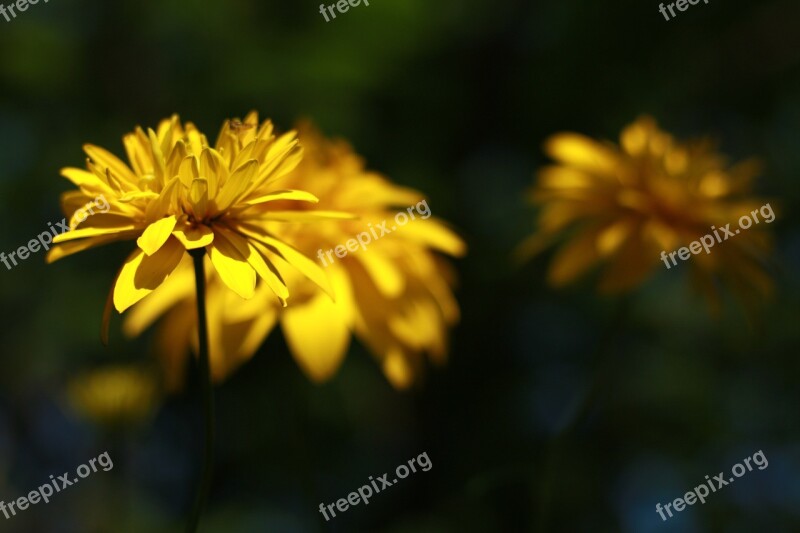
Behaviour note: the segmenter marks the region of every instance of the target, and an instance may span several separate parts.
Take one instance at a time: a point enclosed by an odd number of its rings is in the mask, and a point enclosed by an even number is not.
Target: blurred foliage
[[[83,166],[82,143],[91,142],[122,153],[121,136],[136,124],[151,125],[174,112],[206,129],[255,108],[287,129],[297,117],[311,116],[328,135],[347,137],[371,165],[397,182],[427,192],[434,215],[453,221],[471,245],[468,259],[460,261],[462,322],[454,332],[450,362],[409,393],[394,392],[367,353],[355,345],[340,374],[328,384],[314,387],[301,375],[277,332],[242,370],[217,390],[219,434],[217,472],[203,531],[529,531],[544,523],[548,531],[794,531],[800,527],[800,426],[797,422],[799,317],[800,89],[800,5],[791,0],[700,4],[666,23],[653,2],[376,0],[325,24],[316,3],[245,0],[76,1],[33,5],[9,24],[0,19],[0,251],[11,252],[60,219],[57,196],[70,185],[57,174],[62,166]],[[756,154],[767,164],[757,192],[777,201],[777,249],[783,265],[776,297],[763,316],[763,329],[752,331],[732,305],[717,322],[709,317],[678,268],[660,274],[632,297],[630,319],[610,343],[609,363],[598,369],[597,348],[617,303],[593,296],[588,283],[559,293],[544,287],[545,256],[517,270],[511,267],[510,250],[535,228],[522,196],[543,156],[540,143],[554,131],[570,130],[613,140],[622,126],[645,111],[679,137],[712,134],[734,161]],[[2,531],[176,531],[185,515],[199,466],[201,420],[194,390],[165,400],[147,427],[109,432],[79,417],[66,398],[70,380],[98,366],[149,361],[150,339],[124,341],[115,320],[109,350],[99,345],[99,324],[107,289],[128,248],[125,244],[85,253],[48,267],[41,252],[1,274],[4,367],[0,377],[0,498],[8,501],[108,450],[116,466],[3,523]],[[654,509],[760,449],[770,464],[663,524]],[[317,509],[424,451],[434,465],[326,524]],[[545,454],[553,436],[569,424],[599,374],[610,380],[560,447],[552,485],[542,483]]]

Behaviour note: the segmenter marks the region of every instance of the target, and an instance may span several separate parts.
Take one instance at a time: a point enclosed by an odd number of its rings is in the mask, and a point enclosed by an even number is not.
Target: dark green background
[[[374,169],[428,194],[433,214],[452,221],[470,244],[470,256],[458,262],[463,321],[454,331],[450,365],[435,370],[410,394],[392,391],[367,351],[355,345],[337,377],[323,387],[310,384],[295,366],[277,331],[244,369],[217,390],[219,437],[213,493],[201,531],[653,531],[797,531],[800,527],[798,308],[800,132],[800,5],[795,1],[719,1],[698,4],[668,23],[658,12],[658,2],[375,0],[325,24],[316,2],[239,0],[91,1],[51,0],[31,7],[10,24],[0,19],[0,250],[9,253],[61,218],[57,195],[70,187],[58,169],[83,164],[82,143],[93,142],[122,155],[121,134],[177,112],[215,137],[222,120],[257,109],[286,129],[299,117],[312,117],[327,134],[348,138]],[[733,304],[715,321],[688,288],[682,270],[661,271],[629,299],[626,321],[613,319],[620,302],[595,296],[589,282],[560,293],[543,286],[546,256],[515,270],[509,253],[534,227],[534,214],[522,197],[543,157],[540,146],[549,133],[570,129],[610,140],[640,113],[649,113],[678,136],[714,135],[734,161],[758,154],[766,164],[757,192],[775,200],[779,291],[761,315],[763,328],[751,329]],[[98,330],[107,288],[132,242],[87,252],[47,267],[41,252],[0,277],[3,310],[0,376],[0,499],[11,500],[108,449],[116,465],[8,522],[0,516],[0,531],[95,532],[178,531],[188,508],[199,463],[201,424],[195,391],[166,400],[146,426],[110,435],[78,418],[65,401],[65,384],[87,368],[124,361],[149,361],[149,339],[126,341],[114,320],[110,350],[98,344]],[[655,512],[656,502],[666,503],[760,449],[770,461],[768,469],[753,472],[664,524]],[[327,523],[316,510],[425,451],[434,465]],[[598,393],[582,403],[594,382]]]

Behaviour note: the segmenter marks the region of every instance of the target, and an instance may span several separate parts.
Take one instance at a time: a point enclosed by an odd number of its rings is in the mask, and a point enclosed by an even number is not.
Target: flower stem
[[[205,432],[204,463],[201,481],[198,490],[194,507],[186,529],[187,533],[193,533],[197,531],[201,514],[208,498],[212,479],[214,436],[214,413],[213,390],[211,382],[208,340],[208,332],[206,310],[206,289],[204,269],[205,250],[201,248],[190,251],[194,264],[196,283],[196,292],[199,344],[199,358],[198,362],[200,378],[200,389],[203,400],[203,408],[205,416]]]

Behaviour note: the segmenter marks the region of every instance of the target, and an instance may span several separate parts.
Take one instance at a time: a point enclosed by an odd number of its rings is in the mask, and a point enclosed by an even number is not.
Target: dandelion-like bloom
[[[244,121],[226,121],[214,147],[192,123],[182,126],[177,117],[162,121],[156,131],[138,129],[123,138],[128,160],[128,164],[100,147],[86,144],[87,170],[66,167],[61,173],[80,189],[63,194],[62,206],[70,221],[70,230],[56,237],[47,259],[51,262],[80,251],[117,240],[137,239],[137,247],[126,260],[118,275],[113,288],[113,304],[120,313],[151,293],[174,271],[189,250],[205,248],[210,262],[223,283],[242,298],[248,299],[254,296],[257,276],[284,303],[290,293],[274,266],[274,262],[285,262],[316,279],[324,279],[318,266],[262,227],[263,222],[271,220],[313,220],[334,214],[294,209],[298,202],[318,202],[313,195],[305,191],[277,189],[276,182],[297,166],[303,156],[294,131],[277,137],[269,120],[259,126],[257,113],[250,113]],[[101,196],[106,199],[106,209],[100,213],[90,210]],[[266,207],[279,200],[294,200],[282,203],[281,210]]]
[[[555,286],[563,286],[576,280],[595,267],[601,267],[598,289],[608,292],[627,291],[641,284],[661,264],[661,252],[675,250],[711,232],[711,226],[722,227],[759,208],[764,203],[750,196],[752,181],[758,170],[758,165],[749,160],[731,167],[708,141],[680,142],[658,128],[654,120],[644,116],[623,130],[619,146],[599,142],[575,133],[559,133],[546,141],[545,150],[557,163],[540,170],[537,183],[530,195],[532,202],[540,207],[538,222],[539,231],[524,243],[520,250],[525,254],[537,253],[555,242],[563,242],[549,266],[548,281]],[[708,298],[714,309],[719,305],[718,280],[728,285],[748,309],[771,291],[772,282],[764,267],[769,251],[769,238],[763,224],[751,228],[711,249],[710,254],[695,255],[686,264],[696,285]]]
[[[302,370],[316,383],[330,378],[338,370],[354,334],[377,358],[387,378],[397,389],[411,385],[421,369],[426,353],[436,362],[445,361],[448,329],[458,320],[459,310],[451,289],[455,277],[440,253],[461,257],[466,249],[460,238],[428,212],[414,212],[416,219],[386,235],[372,240],[367,247],[341,258],[324,254],[387,220],[392,224],[395,214],[423,201],[422,193],[395,185],[383,176],[366,170],[363,162],[344,141],[328,141],[310,126],[301,126],[299,137],[306,151],[303,161],[283,182],[285,186],[308,191],[321,199],[317,209],[351,213],[358,217],[351,220],[329,220],[313,224],[265,223],[263,228],[306,254],[316,256],[323,262],[335,294],[335,301],[317,287],[323,284],[289,272],[285,278],[293,297],[286,309],[281,309],[266,286],[260,284],[253,299],[245,303],[212,276],[209,280],[208,306],[211,319],[212,375],[220,381],[250,357],[278,322],[281,326],[292,353]],[[189,346],[195,337],[193,321],[185,317],[191,313],[193,297],[189,265],[153,295],[132,309],[125,321],[125,332],[136,336],[170,307],[157,339],[169,386],[180,386]]]

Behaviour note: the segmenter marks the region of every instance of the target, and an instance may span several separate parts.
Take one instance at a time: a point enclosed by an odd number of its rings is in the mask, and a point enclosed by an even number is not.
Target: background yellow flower
[[[79,413],[97,424],[108,427],[121,427],[127,425],[141,423],[149,416],[158,404],[159,390],[157,375],[152,369],[135,365],[110,365],[86,372],[75,377],[70,381],[68,389],[68,398],[73,408]]]
[[[712,232],[712,227],[722,227],[761,207],[765,202],[752,196],[752,182],[758,171],[757,163],[750,160],[730,167],[709,141],[680,142],[659,129],[652,117],[642,117],[622,131],[619,144],[603,143],[575,133],[561,133],[553,136],[545,143],[545,151],[556,163],[540,169],[536,185],[530,192],[530,200],[539,207],[538,232],[521,245],[522,254],[538,253],[553,243],[561,243],[548,269],[548,281],[556,287],[572,283],[595,267],[600,267],[598,287],[603,292],[620,292],[636,288],[656,269],[665,267],[660,253],[673,251]],[[763,222],[714,247],[709,254],[698,254],[679,267],[690,268],[692,279],[716,309],[719,303],[717,280],[725,282],[749,310],[771,291],[772,283],[765,264],[769,254],[769,233]]]

